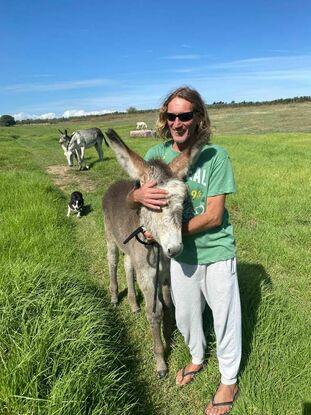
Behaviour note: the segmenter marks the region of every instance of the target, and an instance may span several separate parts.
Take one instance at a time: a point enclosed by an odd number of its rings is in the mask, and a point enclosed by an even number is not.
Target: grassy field
[[[104,148],[105,161],[97,164],[95,150],[86,150],[91,171],[79,171],[65,167],[65,158],[58,144],[57,128],[66,127],[71,130],[83,127],[115,128],[133,149],[143,155],[157,139],[129,139],[129,132],[140,119],[154,126],[156,113],[101,118],[79,124],[18,126],[0,129],[0,222],[1,226],[0,291],[1,320],[0,353],[0,413],[5,415],[38,414],[102,414],[181,415],[201,413],[216,388],[219,378],[209,311],[205,315],[208,344],[205,368],[193,383],[182,389],[175,387],[175,372],[189,360],[189,355],[178,332],[174,334],[172,351],[168,354],[169,376],[163,381],[156,380],[149,327],[144,313],[132,316],[124,295],[116,311],[109,305],[106,253],[101,207],[102,194],[112,181],[125,176],[110,149]],[[224,146],[229,152],[233,163],[238,189],[237,194],[227,198],[238,247],[238,267],[243,317],[243,356],[239,381],[242,393],[231,413],[247,415],[297,415],[302,413],[303,403],[311,402],[310,299],[310,253],[311,209],[309,191],[310,184],[311,103],[212,110],[210,115],[214,129],[213,142]],[[73,190],[82,190],[90,212],[79,220],[75,217],[66,218],[67,199]],[[125,293],[124,269],[120,263],[120,289]]]

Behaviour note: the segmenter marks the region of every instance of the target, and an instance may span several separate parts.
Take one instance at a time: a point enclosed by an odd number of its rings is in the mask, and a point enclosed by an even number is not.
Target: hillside
[[[253,106],[211,108],[208,110],[212,126],[213,134],[257,134],[273,132],[311,132],[311,102],[296,103]],[[53,122],[56,128],[76,125],[82,127],[87,125],[98,126],[106,128],[112,125],[115,127],[123,127],[127,126],[134,130],[137,121],[145,121],[149,128],[154,128],[157,117],[157,111],[147,111],[142,113],[122,114],[108,114],[100,116],[79,118],[66,121]],[[33,125],[41,125],[39,124],[30,124]]]

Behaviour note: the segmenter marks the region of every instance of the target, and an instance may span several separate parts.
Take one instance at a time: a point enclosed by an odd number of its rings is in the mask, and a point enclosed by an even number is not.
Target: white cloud
[[[29,119],[33,117],[31,115],[24,112],[18,112],[20,113],[12,114],[12,115],[16,121],[19,121],[25,119]]]
[[[11,115],[18,121],[26,119],[38,119],[45,120],[62,117],[67,118],[75,116],[79,116],[98,115],[105,114],[113,112],[112,110],[87,111],[83,110],[78,110],[72,109],[74,110],[67,110],[61,115],[57,115],[53,112],[46,113],[42,114],[32,114],[24,112],[21,112],[14,114]]]
[[[179,68],[181,69],[176,69],[171,71],[171,72],[176,73],[190,73],[194,71],[196,69],[190,68]]]
[[[201,60],[171,61],[171,68],[147,73],[128,73],[126,77],[119,81],[116,89],[109,88],[109,91],[86,94],[82,94],[78,97],[65,93],[62,100],[38,102],[35,106],[19,107],[15,111],[24,111],[28,114],[22,113],[16,114],[15,119],[36,118],[44,116],[39,114],[54,111],[58,117],[97,115],[117,111],[125,111],[128,107],[133,106],[139,109],[157,108],[169,91],[181,85],[188,85],[199,90],[208,102],[223,100],[227,101],[258,100],[281,98],[310,94],[311,82],[311,54],[299,55],[294,56],[266,56],[237,60],[226,61],[217,63],[213,60],[208,64],[202,64]],[[201,56],[199,55],[174,55],[179,57],[186,56]],[[102,110],[92,110],[99,108],[110,108]],[[71,87],[78,84],[72,82]],[[204,58],[208,55],[200,55]]]
[[[265,68],[270,67],[276,68],[277,67],[285,68],[292,67],[310,66],[311,62],[311,55],[297,55],[295,56],[273,56],[253,58],[244,59],[210,65],[210,68],[223,69],[243,68],[247,67],[250,68],[254,68],[258,66]]]
[[[56,114],[52,112],[47,113],[43,114],[42,114],[36,117],[39,119],[51,119],[56,118]]]
[[[174,55],[163,57],[160,59],[175,60],[191,60],[200,59],[204,56],[203,55],[195,54],[177,54],[179,55]]]
[[[16,121],[17,120],[19,121],[25,119],[43,119],[41,120],[47,119],[51,119],[56,118],[56,114],[51,112],[39,115],[26,113],[24,112],[19,112],[21,113],[12,114]]]
[[[109,85],[115,82],[108,79],[90,79],[88,80],[82,80],[63,82],[43,84],[36,83],[28,84],[20,84],[10,85],[3,87],[3,90],[11,92],[35,92],[63,90],[68,90],[88,88],[96,87],[104,85]]]
[[[75,116],[83,116],[94,115],[98,115],[105,114],[113,112],[114,111],[108,110],[91,111],[79,110],[74,109],[72,110],[66,110],[62,115],[62,117],[67,118]]]

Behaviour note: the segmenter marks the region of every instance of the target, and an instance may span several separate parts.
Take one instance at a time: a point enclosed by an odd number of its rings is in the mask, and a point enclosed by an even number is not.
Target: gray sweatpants
[[[171,260],[171,284],[172,298],[175,308],[177,326],[190,350],[193,364],[201,364],[204,359],[206,342],[203,330],[203,319],[202,315],[206,302],[212,310],[216,339],[217,355],[222,383],[228,385],[236,383],[241,357],[241,315],[239,289],[236,268],[236,258],[203,265],[192,265],[181,263]]]

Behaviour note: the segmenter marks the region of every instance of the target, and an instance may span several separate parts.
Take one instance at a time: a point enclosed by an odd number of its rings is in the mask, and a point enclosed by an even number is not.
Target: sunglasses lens
[[[176,115],[172,113],[167,113],[166,116],[167,114],[167,119],[170,121],[175,121],[176,117]]]
[[[188,112],[186,113],[182,113],[178,115],[178,117],[182,122],[186,121],[190,121],[193,117],[193,112]]]
[[[188,112],[177,114],[167,112],[167,119],[170,121],[175,121],[177,117],[182,122],[190,121],[193,117],[193,112]]]

